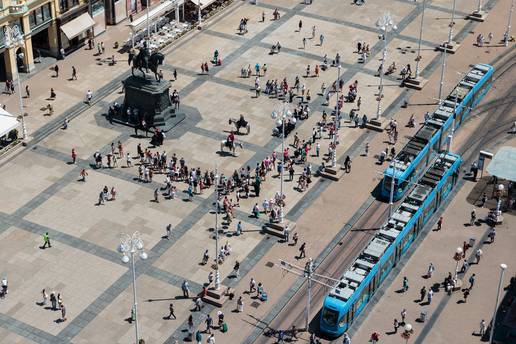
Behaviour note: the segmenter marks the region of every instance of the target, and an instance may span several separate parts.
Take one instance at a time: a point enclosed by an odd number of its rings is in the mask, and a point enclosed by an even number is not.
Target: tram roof
[[[496,153],[492,160],[489,164],[487,168],[488,173],[497,177],[511,181],[516,183],[516,147],[504,146]]]

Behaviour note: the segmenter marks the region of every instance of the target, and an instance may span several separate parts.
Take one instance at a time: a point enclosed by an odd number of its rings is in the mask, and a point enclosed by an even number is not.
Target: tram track
[[[355,223],[349,224],[349,228],[327,255],[321,259],[319,264],[316,268],[316,273],[333,277],[342,275],[360,253],[366,247],[370,240],[376,233],[375,229],[380,227],[384,222],[388,214],[388,204],[374,199],[358,218]],[[470,118],[487,114],[494,111],[493,115],[488,117],[483,124],[478,126],[466,141],[462,143],[457,151],[462,155],[465,164],[471,164],[479,150],[508,129],[515,119],[511,111],[516,103],[516,90],[511,86],[508,91],[501,97],[491,100],[480,105],[470,114]],[[275,329],[286,329],[294,325],[299,328],[304,326],[306,298],[306,280],[277,316],[267,325],[269,336],[265,335],[259,336],[254,343],[267,343]],[[510,54],[508,58],[499,61],[495,66],[495,71],[492,82],[493,86],[515,67],[516,63]],[[311,291],[312,299],[312,304],[322,304],[328,288],[313,282]],[[318,328],[318,324],[314,324],[311,328]],[[316,316],[312,321],[319,318]]]

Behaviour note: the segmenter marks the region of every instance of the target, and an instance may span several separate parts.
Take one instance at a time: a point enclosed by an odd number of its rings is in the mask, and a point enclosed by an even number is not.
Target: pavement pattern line
[[[40,344],[63,344],[68,343],[59,338],[37,328],[20,321],[5,314],[0,313],[0,326],[5,329]]]

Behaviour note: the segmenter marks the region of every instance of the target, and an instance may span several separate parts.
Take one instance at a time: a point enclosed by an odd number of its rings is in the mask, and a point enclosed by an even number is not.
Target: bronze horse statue
[[[164,59],[164,55],[159,52],[155,52],[151,54],[148,48],[144,44],[144,47],[140,50],[138,54],[132,58],[132,64],[131,68],[133,77],[134,75],[134,70],[137,69],[142,73],[144,78],[146,78],[146,74],[149,69],[154,73],[155,79],[159,81],[158,66],[163,64]]]

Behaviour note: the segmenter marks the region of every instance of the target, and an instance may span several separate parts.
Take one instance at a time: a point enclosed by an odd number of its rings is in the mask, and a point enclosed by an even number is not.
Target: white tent
[[[17,128],[20,124],[16,117],[6,111],[2,108],[0,108],[0,137],[2,137],[6,135],[12,130]]]

